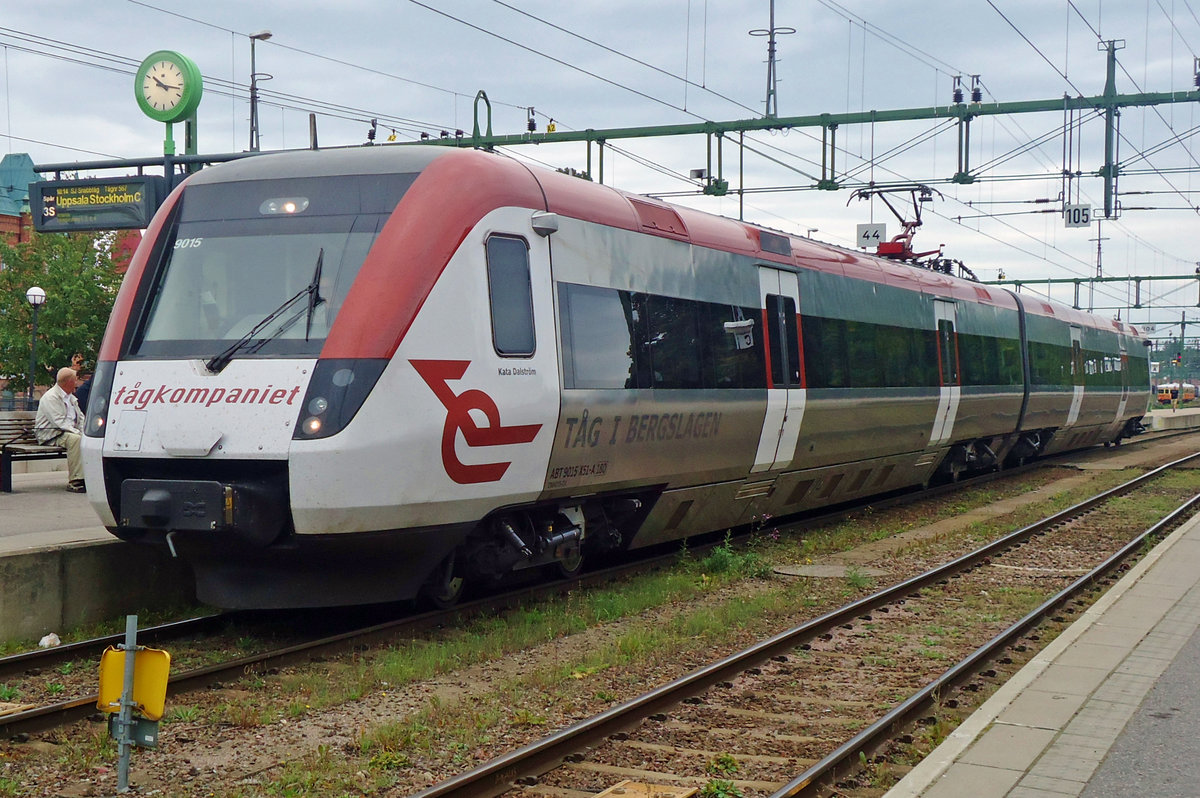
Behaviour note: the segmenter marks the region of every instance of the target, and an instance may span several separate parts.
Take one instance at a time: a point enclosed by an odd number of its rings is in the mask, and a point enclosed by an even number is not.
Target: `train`
[[[1183,403],[1196,399],[1196,389],[1195,385],[1188,383],[1167,382],[1159,384],[1156,389],[1156,397],[1158,402],[1164,404],[1171,404],[1174,398]]]
[[[437,146],[381,146],[262,154],[204,168],[177,185],[151,220],[119,291],[100,350],[84,431],[83,458],[88,499],[112,535],[166,550],[191,564],[200,601],[227,608],[292,608],[426,599],[445,607],[474,585],[577,572],[589,556],[603,557],[1017,463],[1059,451],[1119,441],[1137,432],[1151,398],[1146,343],[1133,326],[1037,298],[623,191],[493,152]]]

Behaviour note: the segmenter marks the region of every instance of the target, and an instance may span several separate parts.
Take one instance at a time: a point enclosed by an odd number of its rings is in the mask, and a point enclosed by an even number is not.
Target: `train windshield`
[[[251,339],[238,348],[237,357],[317,356],[371,245],[415,175],[384,175],[286,179],[191,186],[185,191],[153,278],[148,304],[129,354],[148,357],[212,357],[253,332]],[[316,296],[303,298],[263,324],[282,305],[312,286]]]

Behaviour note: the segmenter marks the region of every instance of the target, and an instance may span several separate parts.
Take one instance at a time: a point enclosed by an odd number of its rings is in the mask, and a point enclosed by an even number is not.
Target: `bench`
[[[66,450],[63,446],[39,444],[34,433],[35,414],[26,412],[18,414],[0,416],[0,492],[13,492],[12,474],[14,461],[36,460],[66,457]]]

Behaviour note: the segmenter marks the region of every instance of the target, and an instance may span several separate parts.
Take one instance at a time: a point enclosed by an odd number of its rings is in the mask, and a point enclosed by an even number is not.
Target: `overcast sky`
[[[364,143],[371,118],[379,119],[379,142],[472,129],[476,91],[487,92],[497,135],[524,132],[531,107],[540,133],[552,117],[561,130],[621,128],[761,117],[765,111],[767,37],[769,0],[504,0],[329,0],[171,2],[167,0],[41,0],[36,3],[6,2],[0,20],[0,152],[28,152],[38,164],[159,156],[165,127],[141,115],[133,96],[134,72],[142,59],[156,49],[176,49],[198,63],[206,81],[198,128],[201,153],[237,152],[249,148],[250,34],[269,29],[273,37],[256,45],[256,69],[273,77],[259,82],[262,150],[307,147],[310,112],[316,112],[321,147]],[[986,103],[1102,94],[1106,62],[1099,41],[1122,39],[1116,83],[1118,93],[1191,91],[1200,43],[1200,0],[777,0],[777,46],[777,116],[945,106],[951,102],[953,75],[979,75]],[[963,260],[982,280],[1069,278],[1096,274],[1098,228],[1066,229],[1057,213],[1030,213],[1060,206],[1064,115],[1056,113],[980,117],[971,125],[971,166],[990,165],[972,186],[943,182],[957,171],[957,130],[952,123],[931,120],[842,127],[837,130],[836,177],[854,182],[926,181],[945,196],[925,206],[917,250],[946,246],[946,256]],[[1122,110],[1118,158],[1128,168],[1119,185],[1124,212],[1100,228],[1105,276],[1191,274],[1200,260],[1200,161],[1192,133],[1200,123],[1196,102]],[[668,199],[777,228],[852,247],[858,222],[887,222],[889,236],[899,231],[897,221],[881,203],[850,201],[850,191],[764,191],[770,188],[810,188],[821,171],[820,128],[750,134],[743,164],[746,199],[671,195]],[[653,195],[695,191],[687,173],[708,163],[704,137],[621,140],[605,156],[605,183]],[[1079,201],[1102,206],[1103,125],[1088,114],[1076,140]],[[586,168],[587,146],[576,144],[510,147],[509,154],[555,167]],[[1159,305],[1193,305],[1189,320],[1200,320],[1198,287],[1189,283],[1143,285],[1143,299],[1169,292]],[[740,185],[738,148],[730,141],[723,150],[724,174],[734,190]],[[1095,295],[1097,309],[1125,303],[1128,288],[1115,283]],[[1180,320],[1181,309],[1132,312],[1134,322]],[[1054,295],[1071,302],[1069,288]]]

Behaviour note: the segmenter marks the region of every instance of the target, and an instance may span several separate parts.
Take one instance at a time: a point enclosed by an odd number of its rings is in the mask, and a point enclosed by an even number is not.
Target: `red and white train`
[[[1133,327],[1051,303],[641,197],[486,152],[437,147],[379,147],[260,155],[205,169],[176,189],[158,212],[131,264],[104,338],[87,420],[83,459],[90,502],[115,536],[169,547],[195,568],[199,599],[223,607],[297,607],[408,599],[424,592],[440,603],[454,600],[463,585],[537,566],[574,572],[587,552],[631,549],[871,495],[1049,452],[1118,440],[1134,432],[1150,401],[1147,352]]]

